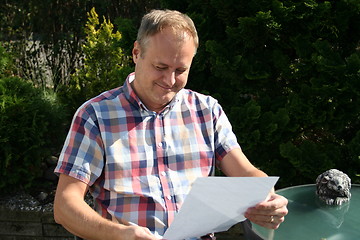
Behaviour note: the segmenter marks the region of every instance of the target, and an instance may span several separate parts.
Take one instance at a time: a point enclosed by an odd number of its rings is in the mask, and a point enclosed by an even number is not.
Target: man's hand
[[[126,230],[124,232],[124,239],[139,240],[157,240],[159,239],[155,237],[148,228],[139,226],[135,224],[123,220],[122,223],[123,224],[126,226]]]
[[[128,228],[123,232],[124,234],[124,239],[139,240],[158,240],[150,231],[148,228],[137,226],[128,226]]]
[[[288,214],[287,206],[288,202],[286,198],[274,193],[270,193],[267,199],[253,207],[250,208],[246,211],[245,216],[247,218],[252,222],[266,228],[273,229],[277,229],[284,220],[284,216]]]
[[[152,234],[148,228],[133,225],[128,222],[124,222],[120,223],[106,219],[101,216],[84,201],[84,197],[88,189],[87,185],[83,182],[67,175],[61,174],[58,183],[54,204],[54,215],[56,222],[60,224],[70,232],[84,239],[129,240],[157,240],[157,238]]]

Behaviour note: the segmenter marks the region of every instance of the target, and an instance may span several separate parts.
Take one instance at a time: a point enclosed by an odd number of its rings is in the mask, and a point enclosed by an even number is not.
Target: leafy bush
[[[114,27],[112,23],[104,18],[102,23],[100,24],[98,16],[94,8],[88,13],[88,20],[85,27],[86,40],[82,47],[82,50],[84,54],[84,64],[72,75],[69,86],[63,86],[62,90],[59,93],[67,104],[70,105],[72,112],[85,101],[97,95],[102,92],[122,85],[126,77],[132,70],[130,66],[130,59],[124,54],[120,44],[121,36],[119,30],[114,33]]]
[[[7,49],[16,54],[17,58],[15,63],[17,75],[34,83],[34,85],[45,87],[52,86],[55,90],[63,85],[68,85],[71,73],[81,64],[82,53],[80,47],[83,42],[85,35],[83,29],[87,19],[86,13],[90,11],[92,7],[95,7],[99,15],[104,15],[111,21],[120,16],[133,19],[138,23],[143,13],[151,9],[159,7],[159,0],[143,0],[139,1],[129,0],[114,1],[102,0],[81,1],[67,0],[62,1],[56,0],[27,0],[25,1],[12,0],[8,1],[2,1],[0,7],[0,42],[4,42]]]
[[[56,149],[60,141],[62,142],[64,138],[63,129],[64,115],[61,107],[56,101],[54,97],[49,94],[45,94],[30,83],[16,77],[5,77],[0,79],[0,191],[9,191],[20,186],[27,188],[31,186],[36,178],[41,176],[44,159],[60,149]]]
[[[0,77],[11,75],[12,65],[13,61],[11,56],[1,44],[0,45]]]
[[[318,174],[333,167],[348,173],[354,182],[359,182],[360,156],[360,71],[360,14],[360,2],[344,0],[334,1],[306,0],[301,1],[261,0],[214,0],[205,2],[200,0],[182,1],[162,0],[163,7],[185,10],[193,19],[198,28],[200,39],[200,47],[194,61],[188,87],[208,93],[218,98],[228,114],[244,151],[253,163],[271,175],[281,175],[280,186],[314,182]]]

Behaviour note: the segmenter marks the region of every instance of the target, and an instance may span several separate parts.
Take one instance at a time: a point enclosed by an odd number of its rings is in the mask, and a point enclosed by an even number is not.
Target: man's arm
[[[267,174],[266,174],[262,171],[258,169],[253,165],[251,163],[244,154],[241,149],[237,148],[235,148],[225,155],[225,156],[220,162],[220,168],[223,173],[227,176],[234,177],[267,177]]]
[[[288,213],[287,206],[286,208],[288,202],[286,198],[277,194],[272,190],[269,194],[266,200],[260,203],[255,206],[248,209],[245,214],[246,218],[255,223],[266,228],[277,229],[284,220],[284,216]],[[228,153],[225,156],[220,162],[220,167],[223,173],[228,176],[233,177],[266,177],[267,175],[262,171],[253,166],[241,150],[237,148],[232,150]]]
[[[88,189],[87,185],[81,181],[63,174],[61,173],[58,184],[54,204],[54,217],[56,222],[60,224],[69,231],[74,234],[85,239],[105,239],[109,240],[114,239],[120,240],[125,239],[135,239],[154,240],[156,239],[147,228],[135,226],[128,226],[112,222],[102,217],[95,211],[84,201],[84,197]]]

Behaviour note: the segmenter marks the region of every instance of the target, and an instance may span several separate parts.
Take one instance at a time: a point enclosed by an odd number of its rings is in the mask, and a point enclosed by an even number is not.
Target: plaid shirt
[[[95,210],[104,217],[120,223],[124,220],[139,225],[148,227],[158,238],[162,236],[178,211],[196,178],[209,176],[213,173],[216,162],[221,160],[229,151],[239,146],[230,124],[222,109],[215,99],[183,88],[168,106],[158,113],[148,110],[141,102],[132,89],[130,83],[134,78],[134,72],[128,76],[123,86],[103,93],[83,104],[76,113],[66,140],[55,172],[71,176],[84,182],[90,186],[90,191],[95,200]]]

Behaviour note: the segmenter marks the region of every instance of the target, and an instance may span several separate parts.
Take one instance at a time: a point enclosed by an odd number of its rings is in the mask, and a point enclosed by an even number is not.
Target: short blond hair
[[[190,35],[193,39],[196,50],[198,48],[199,42],[197,31],[195,27],[194,23],[190,17],[178,11],[172,10],[153,10],[143,16],[138,32],[137,37],[137,41],[144,52],[144,50],[149,37],[154,35],[160,32],[164,29],[168,27],[172,28],[176,34],[182,35],[181,33],[185,32]]]

